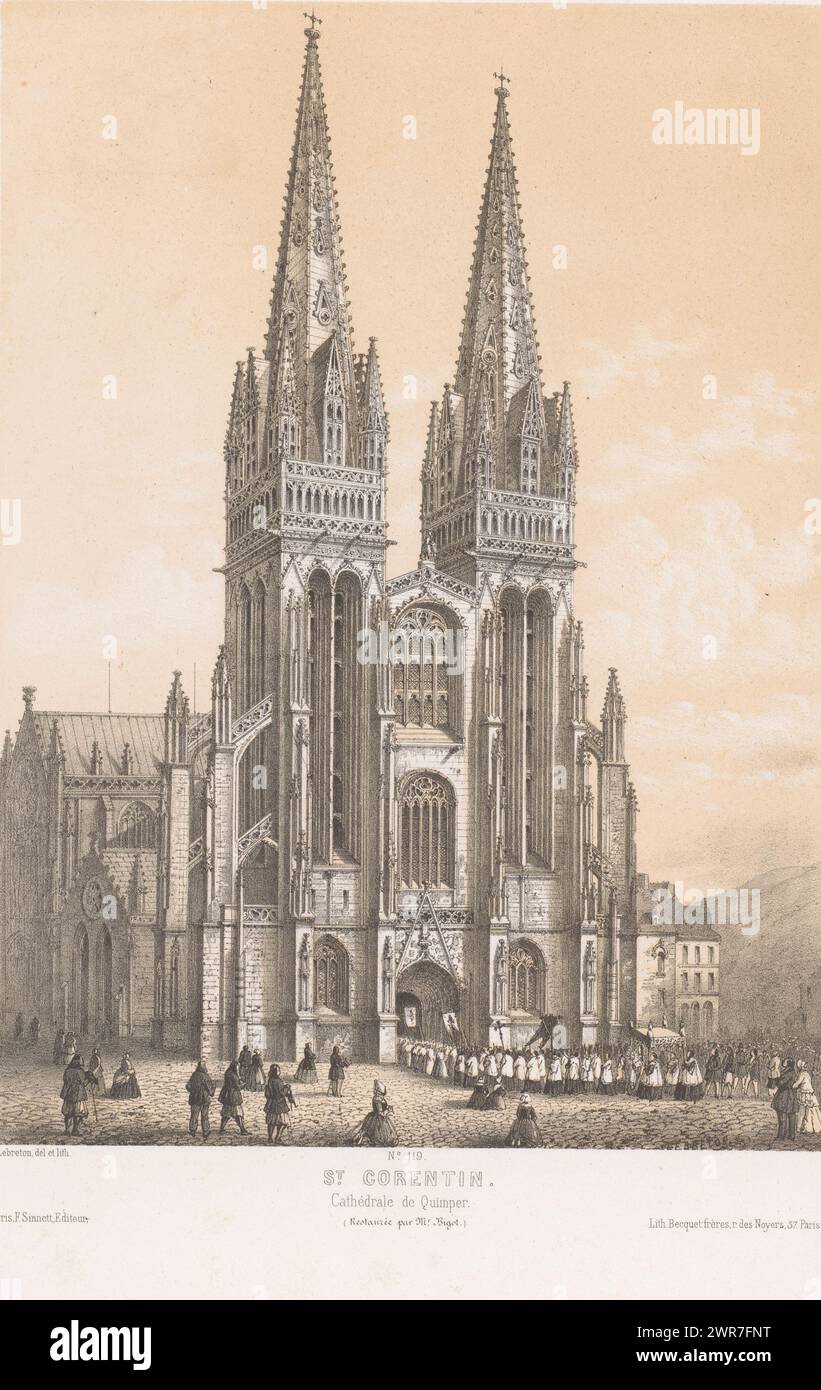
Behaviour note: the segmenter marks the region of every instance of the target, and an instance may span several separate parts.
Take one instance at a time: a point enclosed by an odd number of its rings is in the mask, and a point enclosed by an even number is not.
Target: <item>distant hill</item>
[[[760,890],[760,933],[755,936],[744,935],[741,926],[726,925],[719,928],[721,935],[721,1027],[731,1032],[745,1031],[754,1026],[779,1032],[803,1032],[797,1012],[802,1007],[807,1012],[807,1029],[812,1035],[821,1036],[821,862],[813,865],[774,870],[753,878],[743,887]]]

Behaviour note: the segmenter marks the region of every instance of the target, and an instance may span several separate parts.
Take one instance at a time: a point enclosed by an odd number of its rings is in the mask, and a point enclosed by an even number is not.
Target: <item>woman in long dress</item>
[[[128,1053],[125,1053],[114,1075],[110,1094],[112,1099],[119,1100],[137,1099],[141,1097],[141,1092],[134,1067]]]
[[[505,1141],[506,1146],[513,1147],[542,1147],[542,1139],[529,1094],[524,1090],[520,1097],[515,1119]]]
[[[392,1107],[388,1104],[385,1084],[377,1079],[374,1083],[371,1109],[354,1132],[351,1142],[357,1146],[389,1147],[398,1143],[398,1132],[392,1118],[393,1112]]]
[[[303,1057],[300,1061],[295,1074],[295,1081],[302,1083],[315,1083],[317,1080],[316,1057],[311,1047],[310,1043],[306,1043],[304,1049]]]
[[[507,1103],[506,1091],[500,1078],[493,1080],[486,1078],[485,1082],[486,1090],[486,1094],[483,1108],[489,1110],[505,1110]]]
[[[475,1109],[483,1109],[489,1094],[489,1089],[492,1083],[484,1076],[477,1078],[468,1101],[466,1108]]]
[[[266,1082],[262,1056],[259,1050],[255,1049],[253,1053],[245,1085],[245,1089],[250,1092],[260,1092],[265,1090]]]
[[[796,1091],[799,1109],[798,1114],[797,1133],[821,1133],[821,1109],[813,1088],[812,1077],[803,1060],[798,1060],[797,1065],[797,1078],[793,1084]]]

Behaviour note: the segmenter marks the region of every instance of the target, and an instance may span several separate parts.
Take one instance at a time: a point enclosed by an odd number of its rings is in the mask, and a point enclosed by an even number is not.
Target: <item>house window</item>
[[[689,988],[688,981],[688,975],[685,971],[682,975],[682,992],[687,993]]]
[[[711,994],[715,992],[715,974],[711,972],[708,976],[708,990]]]
[[[695,964],[700,964],[701,958],[700,947],[696,946],[694,949],[694,958]]]
[[[693,977],[693,989],[695,993],[701,993],[701,977],[700,973],[695,973]]]
[[[657,954],[657,975],[660,977],[664,977],[666,972],[666,953],[662,947]]]
[[[714,955],[715,955],[713,947],[708,947],[708,963],[713,965],[714,961]]]
[[[682,947],[682,964],[686,966],[688,963],[688,948],[685,944]]]

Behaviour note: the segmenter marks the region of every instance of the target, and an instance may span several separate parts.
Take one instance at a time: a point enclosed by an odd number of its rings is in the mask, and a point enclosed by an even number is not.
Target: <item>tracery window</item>
[[[448,784],[435,775],[421,773],[412,777],[405,785],[401,799],[401,850],[400,881],[406,887],[437,886],[454,886],[454,854],[453,850],[454,818],[453,796]]]
[[[541,966],[533,951],[525,946],[518,946],[511,952],[509,970],[509,995],[511,1009],[531,1013],[539,1012],[541,1007]]]
[[[320,942],[315,951],[314,958],[315,984],[314,996],[316,1005],[344,1013],[349,1012],[349,964],[347,952],[341,943],[329,938]]]
[[[130,803],[122,812],[119,818],[115,844],[117,848],[132,849],[156,849],[156,821],[153,812],[141,803]]]

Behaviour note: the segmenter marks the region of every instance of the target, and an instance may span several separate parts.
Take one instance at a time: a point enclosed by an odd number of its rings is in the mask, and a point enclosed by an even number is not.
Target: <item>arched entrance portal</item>
[[[400,972],[397,982],[396,1008],[400,1035],[434,1041],[444,1041],[449,1037],[442,1018],[445,1013],[459,1013],[459,989],[457,983],[449,973],[431,961],[419,961]]]

